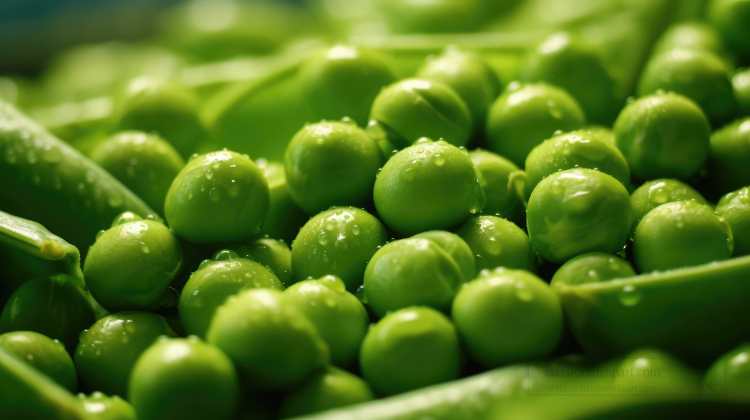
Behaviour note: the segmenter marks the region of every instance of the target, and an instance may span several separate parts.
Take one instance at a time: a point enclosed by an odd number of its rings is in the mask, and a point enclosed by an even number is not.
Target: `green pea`
[[[682,201],[695,201],[701,204],[708,205],[707,201],[703,197],[700,193],[688,185],[680,181],[673,179],[657,179],[643,184],[632,193],[630,199],[633,212],[633,221],[631,233],[635,232],[637,226],[646,214],[656,207],[669,202]]]
[[[629,233],[632,219],[630,199],[627,191],[621,183],[609,175],[590,169],[571,169],[552,174],[540,182],[532,192],[527,209],[527,226],[531,242],[539,255],[549,261],[559,263],[581,254],[596,251],[612,253],[622,250]]]
[[[714,394],[747,395],[750,390],[750,344],[743,343],[720,357],[710,366],[705,375],[703,383],[703,389],[705,393]]]
[[[301,77],[303,81],[305,102],[311,110],[314,119],[324,119],[339,120],[345,117],[349,117],[362,127],[367,124],[371,106],[375,98],[383,87],[396,81],[397,77],[389,62],[378,53],[361,48],[337,45],[311,58],[302,70]]]
[[[500,266],[515,269],[523,269],[533,272],[537,272],[538,258],[526,233],[514,223],[500,217],[489,215],[477,215],[468,219],[456,233],[461,237],[471,249],[476,258],[477,270],[492,269]]]
[[[118,395],[123,398],[127,397],[128,381],[132,370],[138,358],[159,336],[166,335],[174,336],[175,334],[162,316],[147,312],[131,311],[123,311],[101,318],[80,334],[80,341],[74,353],[75,366],[81,379],[90,389],[103,392],[109,395]]]
[[[630,395],[639,396],[654,394],[689,395],[697,395],[700,391],[700,385],[697,375],[675,357],[659,349],[646,347],[630,352],[623,358],[605,366],[618,374],[614,379],[614,385],[622,389],[628,389]]]
[[[737,257],[750,254],[750,187],[745,187],[738,190],[728,193],[721,198],[716,206],[716,215],[723,218],[730,228],[732,233],[734,246],[732,256]]]
[[[342,280],[334,276],[326,276],[317,280],[306,280],[295,284],[285,291],[286,300],[295,306],[302,313],[306,315],[315,326],[320,335],[329,346],[332,363],[344,367],[350,366],[356,359],[362,341],[369,325],[369,317],[366,310],[360,301],[352,294],[346,291],[346,287]]]
[[[457,329],[471,356],[483,366],[493,367],[512,362],[548,356],[556,347],[562,334],[563,322],[562,310],[558,299],[549,287],[540,279],[527,271],[498,268],[494,270],[482,272],[478,278],[468,283],[460,290],[453,303],[452,314]]]
[[[90,249],[84,263],[84,277],[90,293],[99,303],[110,311],[133,310],[154,310],[165,304],[171,295],[169,285],[182,266],[182,255],[180,242],[165,225],[149,220],[137,220],[114,226],[100,235]]]
[[[234,412],[238,391],[237,374],[231,360],[216,347],[193,336],[186,339],[162,337],[142,354],[134,366],[130,380],[128,395],[139,420],[164,419],[188,419],[193,418],[230,419]]]
[[[708,160],[710,171],[710,176],[717,193],[721,193],[735,190],[750,184],[750,117],[737,120],[714,132],[710,139],[710,147]]]
[[[727,224],[713,213],[712,208],[694,201],[677,201],[660,205],[646,214],[636,228],[633,240],[635,262],[640,272],[660,271],[699,265],[728,259],[732,253],[733,243],[731,230]]]
[[[374,203],[381,218],[387,226],[396,231],[406,235],[431,230],[450,228],[460,223],[470,215],[483,209],[487,198],[479,183],[478,173],[465,151],[443,141],[433,142],[427,139],[421,139],[413,145],[395,154],[384,166],[377,178],[374,189]]]
[[[631,174],[641,178],[652,179],[659,177],[671,177],[686,178],[695,173],[703,164],[706,159],[711,131],[707,118],[701,109],[691,100],[681,95],[670,92],[651,95],[640,98],[627,105],[621,112],[614,126],[614,130],[618,147],[628,162]]]
[[[268,161],[259,158],[256,162],[259,168],[263,169],[269,188],[269,210],[259,233],[261,235],[267,235],[272,238],[276,238],[290,243],[295,237],[309,217],[293,200],[290,194],[284,171],[284,166],[282,162]]]
[[[385,126],[397,136],[393,141],[396,149],[402,149],[423,137],[441,139],[456,146],[463,146],[468,142],[472,129],[472,122],[468,107],[457,93],[446,84],[422,79],[406,79],[384,88],[374,100],[369,118]]]
[[[5,351],[37,369],[51,378],[71,392],[75,391],[78,385],[75,367],[71,358],[60,341],[32,331],[17,331],[0,334],[0,349]]]
[[[147,203],[151,207],[162,215],[164,211],[164,201],[168,190],[173,180],[184,166],[185,162],[172,146],[158,136],[134,131],[117,133],[102,143],[90,153],[92,160],[101,166]]]
[[[513,82],[507,86],[505,91],[493,104],[488,114],[486,126],[486,134],[491,150],[509,159],[521,167],[530,151],[544,140],[550,137],[558,130],[565,132],[581,128],[585,125],[586,117],[578,102],[568,93],[561,89],[544,83],[528,84]]]
[[[593,136],[601,140],[610,142],[616,145],[616,138],[611,128],[599,125],[592,125],[580,130],[584,132],[588,135]]]
[[[64,274],[50,276],[28,281],[19,287],[10,297],[6,303],[0,316],[0,333],[12,331],[33,331],[61,341],[69,352],[73,350],[78,342],[78,336],[81,331],[95,322],[94,315],[85,292],[81,289],[79,280]]]
[[[245,289],[254,288],[272,288],[280,290],[284,289],[282,282],[268,269],[258,262],[239,257],[236,253],[232,255],[222,255],[221,250],[213,260],[204,260],[197,269],[190,277],[182,290],[178,306],[179,315],[186,332],[204,338],[217,308],[223,304],[230,297]]]
[[[387,234],[384,226],[379,220],[364,210],[353,207],[333,207],[312,217],[302,228],[292,244],[292,270],[297,280],[316,278],[331,274],[341,278],[346,284],[348,290],[356,290],[361,284],[367,262],[387,240]]]
[[[168,192],[165,203],[165,215],[169,225],[176,235],[191,242],[204,243],[238,240],[259,232],[262,223],[268,212],[269,204],[269,193],[268,184],[262,170],[246,155],[224,150],[197,156],[190,160],[174,180]]]
[[[750,115],[750,68],[737,70],[732,79],[733,89],[739,110],[741,115]]]
[[[593,252],[580,255],[569,260],[562,265],[555,273],[551,280],[550,285],[553,287],[557,285],[575,285],[598,282],[635,276],[636,274],[629,262],[617,256],[610,254],[598,252]]]
[[[468,153],[478,172],[481,173],[480,184],[486,196],[486,202],[483,212],[501,217],[516,219],[520,217],[524,211],[519,190],[524,187],[526,180],[523,172],[511,161],[497,154],[481,149],[477,149]]]
[[[281,418],[288,418],[300,416],[366,402],[376,399],[369,384],[359,377],[348,372],[334,367],[328,367],[324,373],[315,376],[300,387],[286,396],[281,407]]]
[[[460,352],[459,342],[455,327],[447,317],[434,309],[416,306],[401,309],[391,313],[370,328],[363,342],[360,354],[360,365],[363,376],[372,387],[383,394],[395,394],[451,380],[457,376],[459,370]]]
[[[79,399],[83,405],[86,412],[90,414],[94,420],[136,420],[136,415],[133,406],[119,396],[108,397],[100,392],[95,392],[88,396],[84,394],[78,394]]]
[[[207,333],[207,340],[226,353],[236,366],[243,381],[253,388],[270,389],[288,388],[298,384],[306,375],[326,365],[329,360],[329,350],[313,324],[296,306],[286,301],[282,292],[272,289],[248,289],[228,298],[224,304],[217,309]]]
[[[681,22],[672,24],[660,37],[652,51],[652,55],[657,55],[671,50],[677,48],[694,49],[710,51],[721,57],[727,57],[728,53],[724,44],[718,33],[709,24],[693,21],[688,22]]]
[[[246,243],[235,249],[239,257],[251,260],[259,263],[270,270],[284,285],[290,284],[292,277],[292,270],[291,261],[292,255],[290,247],[286,242],[268,238],[260,238]]]
[[[372,190],[378,170],[382,165],[383,157],[375,141],[362,129],[351,122],[323,121],[318,123],[306,125],[292,138],[287,149],[284,160],[286,180],[291,198],[304,210],[313,214],[326,209],[333,205],[360,205],[368,203],[372,196]]]
[[[744,60],[750,55],[750,11],[750,1],[746,0],[712,0],[708,6],[707,15],[708,21],[720,35],[724,42],[735,55]]]
[[[674,92],[682,95],[696,102],[702,109],[713,123],[725,121],[733,116],[735,103],[731,81],[732,70],[725,60],[710,51],[704,50],[677,48],[655,55],[646,65],[640,77],[638,88],[638,96],[645,96],[661,90]]]

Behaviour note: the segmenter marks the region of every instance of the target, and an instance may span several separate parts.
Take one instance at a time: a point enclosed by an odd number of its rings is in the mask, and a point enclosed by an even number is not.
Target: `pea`
[[[175,334],[162,316],[147,312],[131,311],[123,311],[101,318],[80,334],[80,341],[74,353],[75,366],[82,381],[91,389],[111,395],[118,395],[124,398],[127,397],[128,381],[132,370],[138,358],[159,336],[166,335],[174,336]]]
[[[168,228],[160,223],[149,220],[115,221],[114,226],[100,235],[90,249],[84,264],[84,274],[87,286],[93,297],[103,306],[111,311],[131,310],[155,310],[169,301],[171,294],[169,286],[182,265],[181,244]]]
[[[669,177],[686,178],[695,173],[703,164],[707,157],[710,134],[710,126],[704,113],[693,101],[681,95],[669,92],[645,96],[630,103],[622,110],[615,123],[614,130],[618,147],[625,157],[634,176],[647,179],[653,179],[659,177]]]
[[[700,204],[709,205],[700,193],[688,185],[678,180],[672,179],[658,179],[644,183],[632,193],[630,199],[633,211],[633,221],[631,233],[635,231],[636,228],[645,215],[653,209],[662,204],[678,201],[695,201]]]
[[[476,258],[477,270],[492,269],[500,266],[515,269],[523,269],[536,273],[538,262],[538,258],[526,233],[514,223],[500,217],[488,215],[475,215],[467,220],[457,232],[457,235],[461,237],[471,249]]]
[[[660,37],[652,51],[652,55],[657,55],[671,50],[676,48],[706,50],[712,52],[721,57],[728,57],[728,52],[722,40],[716,30],[706,23],[694,21],[682,22],[672,24]]]
[[[591,125],[593,126],[588,126],[581,130],[587,134],[587,135],[595,137],[601,140],[610,142],[616,145],[616,138],[611,128],[605,126],[597,125]]]
[[[750,3],[746,0],[712,0],[708,6],[707,15],[708,20],[720,35],[724,42],[735,55],[742,59],[746,59],[750,53],[750,17]]]
[[[185,339],[162,337],[141,355],[133,368],[130,380],[128,395],[139,420],[201,418],[228,419],[232,417],[237,399],[238,388],[236,372],[231,360],[216,347],[192,336]]]
[[[709,160],[710,178],[717,193],[735,190],[750,184],[750,116],[735,121],[714,132],[710,140]]]
[[[259,232],[262,223],[268,212],[269,204],[269,189],[264,173],[246,155],[224,150],[197,156],[190,160],[173,181],[167,194],[165,205],[165,216],[170,227],[176,235],[190,242],[205,243],[239,240]]]
[[[75,391],[78,385],[75,367],[71,358],[60,341],[32,331],[15,331],[5,333],[0,335],[0,348],[42,372],[71,392]]]
[[[129,403],[118,396],[109,397],[99,392],[95,392],[88,396],[84,394],[78,394],[79,399],[83,405],[86,412],[90,414],[94,420],[136,420],[136,415],[134,409]]]
[[[636,228],[633,239],[635,263],[640,272],[646,272],[687,267],[728,259],[732,252],[733,243],[731,231],[728,225],[714,214],[710,207],[694,201],[678,201],[660,205],[647,213]]]
[[[539,255],[549,261],[559,263],[581,254],[596,251],[614,253],[622,249],[628,236],[632,219],[632,211],[628,193],[624,186],[614,178],[601,172],[589,169],[570,169],[552,174],[540,182],[532,192],[527,209],[527,226],[531,242]]]
[[[246,243],[235,249],[239,257],[248,259],[259,263],[270,270],[284,285],[290,284],[292,277],[292,273],[291,260],[292,256],[290,247],[286,242],[269,238],[261,238]]]
[[[282,162],[268,161],[259,158],[256,162],[259,168],[263,169],[269,188],[269,210],[260,230],[259,234],[283,240],[287,242],[291,242],[309,217],[292,199],[289,190],[284,171],[284,166]]]
[[[685,366],[675,357],[661,350],[654,348],[643,348],[629,353],[617,363],[616,361],[609,365],[615,371],[624,373],[615,377],[614,386],[618,386],[622,389],[628,389],[630,394],[635,396],[640,395],[659,394],[666,393],[688,395],[697,395],[700,391],[700,384],[697,377],[693,371]]]
[[[750,115],[750,68],[737,70],[732,79],[733,90],[737,103],[741,115]]]
[[[395,149],[402,149],[423,137],[443,140],[458,147],[463,146],[468,142],[472,129],[472,122],[468,107],[457,93],[446,84],[422,79],[406,79],[388,86],[379,93],[372,104],[370,119],[382,124],[394,133],[396,138],[392,139]]]
[[[723,355],[714,362],[707,371],[703,383],[703,391],[709,394],[747,395],[750,390],[750,344],[744,343],[731,350]]]
[[[569,260],[562,265],[555,273],[551,280],[550,285],[553,287],[561,285],[576,285],[610,280],[635,276],[636,274],[629,262],[617,256],[611,254],[595,252],[580,255]]]
[[[586,117],[578,102],[567,92],[559,88],[544,83],[524,84],[512,82],[506,88],[504,93],[494,102],[489,111],[486,126],[487,139],[492,150],[509,159],[521,167],[530,151],[544,140],[550,137],[558,130],[565,132],[581,128],[585,125]]]
[[[380,246],[385,244],[387,237],[386,229],[379,220],[364,210],[353,207],[333,207],[314,216],[302,227],[292,245],[292,269],[296,280],[319,278],[326,275],[334,275],[342,279],[350,290],[355,290],[360,286],[367,263]]]
[[[376,399],[369,384],[357,376],[335,367],[328,367],[324,373],[315,376],[300,387],[286,396],[282,402],[281,411],[281,418],[288,418],[300,416],[366,402]]]
[[[91,159],[101,166],[147,203],[151,207],[162,215],[164,211],[164,201],[168,190],[173,180],[185,165],[185,161],[171,145],[156,135],[133,131],[116,133],[91,152]]]
[[[728,193],[721,198],[716,206],[716,214],[728,224],[732,232],[734,246],[732,256],[737,257],[750,254],[750,187],[745,187],[738,190]]]
[[[178,307],[180,319],[187,333],[204,338],[206,334],[216,310],[230,297],[245,289],[254,288],[271,288],[283,290],[284,286],[276,276],[260,263],[245,258],[241,258],[233,251],[224,250],[217,252],[213,260],[204,260],[197,269],[190,277],[181,292]]]
[[[513,162],[497,154],[481,149],[477,149],[468,153],[478,172],[481,173],[480,184],[486,196],[486,202],[483,212],[487,214],[493,214],[500,217],[515,219],[521,217],[524,210],[518,190],[525,186],[526,179],[523,175],[523,171],[518,168]]]
[[[298,384],[305,376],[329,362],[329,350],[313,324],[296,306],[285,301],[285,296],[280,291],[271,289],[248,289],[228,298],[226,302],[216,310],[207,333],[207,340],[227,354],[237,367],[240,376],[247,385],[255,388],[270,389],[288,388]]]
[[[563,324],[562,309],[556,296],[542,280],[527,271],[498,268],[492,271],[483,271],[478,278],[466,284],[459,292],[452,306],[452,314],[457,329],[471,356],[483,366],[494,367],[507,363],[548,356],[556,347],[561,337]]]
[[[460,349],[456,329],[447,317],[434,309],[416,306],[401,309],[391,313],[382,319],[369,330],[363,342],[360,354],[360,366],[364,377],[374,389],[384,394],[395,394],[451,380],[457,376],[459,369]]]
[[[454,146],[443,141],[433,142],[427,139],[422,139],[411,146],[397,153],[386,163],[377,178],[374,189],[374,203],[380,217],[388,227],[400,233],[408,235],[425,231],[450,228],[462,222],[471,214],[479,212],[484,208],[486,196],[479,183],[477,172],[474,165],[465,152]]]
[[[326,209],[333,205],[363,205],[371,200],[373,187],[378,169],[382,166],[383,157],[375,141],[362,129],[351,122],[322,121],[318,123],[306,125],[292,138],[285,155],[284,162],[286,179],[291,197],[305,211],[313,214]]]

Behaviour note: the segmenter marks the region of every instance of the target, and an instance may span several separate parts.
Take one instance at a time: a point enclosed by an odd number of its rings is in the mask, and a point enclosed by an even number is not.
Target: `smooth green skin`
[[[317,280],[307,280],[294,284],[285,291],[285,299],[302,313],[308,317],[330,349],[331,363],[343,367],[351,366],[357,357],[361,343],[367,331],[369,324],[369,317],[362,303],[352,294],[346,291],[346,287],[342,280],[334,276],[326,276]]]
[[[549,176],[539,183],[532,193],[527,206],[527,226],[531,243],[541,257],[551,262],[560,263],[581,254],[596,251],[610,253],[618,252],[623,248],[631,227],[632,213],[629,195],[624,186],[611,176],[595,170],[578,168],[562,171]]]
[[[555,287],[561,285],[575,285],[631,277],[637,274],[629,262],[617,256],[610,254],[598,252],[593,252],[580,255],[571,259],[566,262],[556,271],[551,280],[550,286]]]
[[[91,159],[114,176],[160,214],[164,213],[164,203],[167,192],[173,180],[185,165],[185,161],[170,144],[156,135],[133,131],[114,134],[91,152]]]
[[[699,395],[701,391],[701,385],[698,376],[691,370],[685,367],[683,363],[673,356],[656,348],[646,347],[629,353],[623,358],[606,365],[624,373],[616,377],[614,381],[615,386],[628,387],[632,390],[629,394],[636,396],[645,396],[651,394],[681,393],[686,394]]]
[[[677,48],[652,57],[645,67],[640,77],[637,91],[639,96],[645,96],[661,90],[674,92],[682,95],[696,102],[702,109],[710,120],[715,123],[723,122],[732,117],[735,110],[735,102],[731,80],[733,70],[722,58],[710,51],[705,50]]]
[[[337,45],[311,58],[300,72],[304,89],[304,98],[315,120],[323,119],[338,120],[349,117],[362,127],[366,126],[372,103],[382,88],[396,81],[397,77],[390,63],[378,53],[361,48]]]
[[[292,255],[290,247],[286,242],[269,238],[261,238],[246,243],[236,248],[235,250],[241,258],[245,258],[259,263],[270,270],[281,282],[284,286],[290,284],[292,279],[292,267],[291,263]]]
[[[493,104],[489,111],[486,126],[486,134],[491,150],[509,159],[519,166],[523,166],[526,158],[532,149],[559,130],[566,132],[582,128],[586,121],[585,114],[576,100],[564,90],[544,83],[524,84],[514,82],[507,86],[505,91]]]
[[[634,257],[636,266],[640,272],[660,271],[699,265],[727,259],[731,256],[733,248],[732,232],[728,224],[715,215],[710,207],[693,201],[677,201],[660,205],[647,213],[637,226],[633,238]]]
[[[739,110],[742,115],[750,115],[750,69],[737,70],[732,79],[732,83],[735,97]]]
[[[410,235],[431,230],[447,229],[456,226],[472,214],[480,211],[485,207],[486,196],[479,183],[478,174],[471,159],[460,149],[443,141],[432,142],[424,139],[397,153],[387,161],[377,178],[374,189],[374,203],[380,217],[388,227],[404,235]]]
[[[467,220],[456,233],[462,238],[471,249],[472,253],[475,257],[477,270],[492,269],[502,267],[527,270],[533,273],[537,271],[538,257],[532,246],[530,239],[522,229],[512,222],[500,217],[489,215],[475,215]]]
[[[188,241],[198,243],[210,243],[243,239],[259,232],[269,208],[269,187],[263,172],[248,156],[225,150],[196,156],[192,158],[172,182],[165,201],[165,216],[170,227],[177,236]]]
[[[459,369],[460,349],[458,336],[455,327],[445,315],[431,308],[415,306],[392,312],[370,328],[362,344],[360,355],[360,366],[364,379],[378,392],[389,395],[400,393],[451,380],[457,376]]]
[[[316,376],[285,397],[281,407],[281,418],[289,418],[348,406],[374,400],[375,398],[369,384],[359,377],[336,367],[328,367],[325,373]]]
[[[162,316],[148,312],[132,311],[124,311],[102,317],[80,334],[80,341],[74,353],[74,360],[77,371],[81,379],[90,389],[110,395],[117,395],[123,398],[127,398],[128,381],[132,370],[138,358],[160,336],[165,335],[174,336],[175,334]]]
[[[208,135],[199,118],[198,114],[199,104],[198,99],[192,91],[172,81],[153,76],[141,76],[132,80],[127,84],[120,100],[119,123],[117,127],[121,130],[136,130],[146,132],[156,132],[162,138],[170,142],[183,158],[188,159],[200,142],[206,140]]]
[[[741,59],[747,59],[750,55],[750,19],[750,1],[746,0],[712,0],[708,7],[707,15],[709,23],[714,27],[720,35],[727,46]]]
[[[487,214],[493,214],[500,217],[515,218],[524,210],[515,184],[519,182],[525,183],[525,178],[521,176],[524,172],[511,161],[495,153],[481,149],[475,149],[468,154],[481,176],[480,185],[486,196],[486,202],[483,212]]]
[[[238,391],[238,382],[236,370],[230,359],[218,348],[195,337],[185,338],[161,338],[144,352],[135,364],[131,375],[128,395],[139,420],[174,419],[197,419],[208,418],[220,420],[231,418],[234,412]]]
[[[633,221],[630,233],[634,233],[637,226],[646,214],[656,207],[669,202],[682,201],[695,201],[700,204],[708,205],[708,203],[700,193],[688,185],[676,179],[656,179],[645,183],[632,192],[630,198],[633,214]]]
[[[329,363],[329,349],[312,322],[294,305],[286,301],[286,296],[280,291],[272,289],[249,289],[241,292],[227,299],[225,303],[217,309],[207,333],[207,340],[223,351],[234,363],[244,384],[252,388],[261,389],[287,389],[300,383],[305,376]]]
[[[283,284],[276,276],[260,263],[244,258],[234,258],[226,260],[204,260],[197,269],[190,277],[182,290],[178,307],[180,318],[186,333],[204,338],[217,308],[226,302],[227,298],[234,295],[243,290],[253,288],[272,288],[280,290],[285,290]]]
[[[350,291],[356,290],[361,284],[366,265],[378,249],[385,244],[388,239],[386,229],[379,220],[364,210],[353,207],[333,207],[314,216],[302,227],[292,245],[292,271],[297,281],[321,277],[327,275],[334,275],[342,279]]]
[[[93,419],[100,420],[136,420],[136,414],[131,404],[118,396],[109,397],[99,392],[95,392],[90,395],[78,394],[78,398],[87,412],[92,415]]]
[[[397,33],[413,33],[418,34],[427,33],[466,32],[474,31],[492,16],[497,15],[497,11],[512,6],[513,1],[473,0],[441,0],[425,2],[417,2],[405,0],[382,0],[378,2],[380,10],[384,12],[390,27]]]
[[[630,172],[625,158],[615,144],[585,130],[580,130],[554,136],[534,148],[526,158],[525,171],[528,179],[527,188],[529,194],[538,183],[546,177],[560,171],[579,167],[597,170],[612,176],[627,188],[630,186]]]
[[[393,141],[396,149],[402,149],[423,137],[443,140],[458,147],[466,145],[472,132],[472,118],[467,106],[458,94],[448,85],[438,82],[412,78],[397,82],[383,89],[374,100],[369,118],[386,126],[399,137]]]
[[[684,96],[670,92],[644,96],[629,104],[622,110],[615,123],[614,130],[618,147],[627,160],[632,176],[648,179],[663,177],[686,178],[695,173],[703,164],[707,157],[711,132],[708,120],[698,105]]]
[[[750,390],[750,344],[743,343],[720,357],[711,366],[707,371],[704,378],[703,385],[704,392],[715,394],[727,393],[732,394],[747,395]]]
[[[717,204],[715,211],[716,215],[722,218],[730,227],[733,239],[733,248],[732,257],[738,257],[746,255],[750,255],[750,187],[745,187],[738,190],[728,193],[721,198]]]
[[[427,239],[435,243],[455,261],[462,275],[466,279],[471,279],[476,275],[477,269],[475,258],[471,249],[463,239],[456,234],[445,231],[435,230],[425,232],[412,236],[411,239],[422,238]]]
[[[378,169],[382,167],[383,157],[375,141],[362,129],[356,126],[353,122],[322,121],[315,124],[309,124],[302,128],[292,139],[288,146],[284,160],[285,175],[290,194],[295,203],[308,213],[314,214],[324,210],[333,205],[364,205],[371,200],[373,187]]]
[[[453,48],[447,48],[442,54],[436,57],[428,57],[426,64],[418,71],[417,77],[421,79],[430,80],[443,83],[452,88],[464,101],[467,106],[473,122],[474,130],[483,127],[489,108],[501,91],[501,86],[497,75],[478,54]]]
[[[702,22],[691,21],[689,22],[681,22],[673,24],[662,34],[652,50],[652,55],[657,55],[676,48],[696,49],[709,51],[719,56],[724,57],[728,57],[728,52],[717,31],[707,24]]]
[[[78,380],[73,361],[63,345],[56,339],[54,340],[44,335],[30,331],[17,331],[0,334],[0,348],[47,375],[69,391],[74,393],[77,388]]]
[[[527,271],[507,269],[501,267],[489,272],[485,271],[476,279],[466,284],[457,294],[452,306],[452,316],[461,337],[471,356],[483,366],[493,367],[512,362],[544,357],[548,356],[556,347],[562,334],[563,324],[562,310],[558,299],[545,282]]]
[[[717,193],[721,194],[741,188],[750,184],[750,116],[736,121],[714,132],[710,140],[709,162],[710,175]]]
[[[606,68],[600,51],[580,37],[567,32],[559,32],[551,35],[533,50],[522,67],[520,75],[522,80],[528,82],[546,82],[562,88],[577,100],[589,120],[595,123],[610,125],[616,117],[624,98],[617,83]]]
[[[165,225],[149,220],[137,220],[117,225],[104,232],[91,247],[84,263],[84,274],[87,286],[92,296],[104,307],[111,311],[132,310],[155,310],[161,306],[161,300],[168,291],[170,283],[182,266],[182,254],[180,242]]]
[[[276,238],[291,243],[309,217],[303,210],[296,205],[290,195],[288,185],[286,181],[283,162],[268,161],[259,159],[255,163],[264,171],[269,188],[269,210],[259,233],[261,235],[267,235],[272,238]]]
[[[95,322],[94,315],[85,293],[79,284],[79,280],[64,274],[60,274],[28,281],[16,290],[7,301],[0,316],[0,333],[12,331],[34,331],[51,338],[60,340],[69,352],[73,350],[78,342],[78,336],[81,331]]]

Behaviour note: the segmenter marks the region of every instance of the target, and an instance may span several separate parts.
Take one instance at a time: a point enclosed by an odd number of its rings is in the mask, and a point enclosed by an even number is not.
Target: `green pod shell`
[[[710,171],[709,175],[717,194],[726,193],[750,185],[750,116],[735,121],[714,132],[710,139],[709,164]]]
[[[367,402],[375,399],[369,384],[359,377],[336,367],[328,367],[324,373],[317,375],[286,396],[280,409],[282,418],[290,418]]]
[[[538,257],[527,234],[514,223],[500,217],[488,215],[475,215],[467,220],[456,233],[463,239],[470,248],[475,257],[477,270],[492,269],[499,267],[527,270],[533,273],[537,271],[538,263]]]
[[[56,339],[54,340],[44,335],[30,331],[16,331],[0,334],[0,348],[47,375],[69,391],[74,393],[78,386],[78,379],[73,361],[63,345]]]
[[[632,193],[630,199],[633,212],[633,221],[631,233],[635,232],[636,228],[645,215],[656,207],[669,202],[682,201],[695,201],[700,204],[708,205],[708,203],[700,193],[688,185],[678,180],[672,179],[656,179],[643,184]]]
[[[728,193],[721,198],[716,206],[716,215],[723,219],[730,227],[734,244],[732,256],[737,257],[750,254],[750,187],[745,187],[735,191]]]

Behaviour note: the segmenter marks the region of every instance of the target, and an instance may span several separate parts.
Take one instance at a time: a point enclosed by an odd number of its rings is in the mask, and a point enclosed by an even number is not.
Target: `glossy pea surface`
[[[292,278],[291,256],[292,256],[290,247],[286,242],[269,238],[263,238],[250,241],[240,246],[235,249],[239,257],[248,259],[259,263],[272,271],[273,274],[285,285],[289,285]]]
[[[309,217],[294,201],[291,196],[285,175],[283,162],[273,161],[268,161],[264,159],[258,159],[257,164],[264,172],[269,188],[269,211],[261,226],[260,235],[267,235],[272,238],[282,239],[288,243],[292,241]]]
[[[658,206],[669,202],[682,201],[695,201],[701,204],[707,205],[708,203],[701,194],[690,186],[676,179],[656,179],[643,184],[632,193],[630,198],[633,211],[633,220],[632,231],[634,232],[641,219],[650,211]]]
[[[538,258],[528,237],[524,231],[512,222],[500,217],[489,215],[475,215],[468,219],[456,233],[467,243],[475,257],[477,270],[492,269],[502,267],[527,270],[531,272],[536,272],[538,264]]]
[[[750,344],[744,343],[729,351],[723,355],[713,363],[705,374],[704,383],[704,390],[714,393],[736,395],[746,395],[750,390]]]
[[[376,399],[369,384],[356,375],[335,367],[328,367],[324,373],[316,375],[294,391],[287,395],[282,403],[281,410],[282,418],[289,418],[366,402]]]
[[[78,397],[84,407],[85,411],[92,415],[95,420],[136,420],[136,415],[132,405],[122,398],[118,396],[114,396],[110,397],[105,395],[100,392],[94,392],[90,395],[78,394]]]
[[[683,22],[672,24],[660,37],[653,49],[652,55],[656,55],[676,48],[706,50],[723,57],[727,55],[727,49],[717,31],[709,25],[702,22],[693,21],[691,22]]]
[[[629,277],[637,275],[629,262],[617,256],[611,254],[595,252],[580,255],[569,260],[562,265],[555,273],[551,280],[550,286],[569,285],[576,285]]]
[[[734,242],[734,248],[732,256],[737,257],[750,254],[750,187],[742,187],[744,188],[725,194],[719,201],[716,206],[716,215],[724,219],[731,229]]]
[[[477,170],[481,174],[480,185],[486,196],[486,202],[483,213],[513,219],[517,219],[523,211],[523,207],[519,193],[520,189],[525,183],[522,170],[511,161],[495,153],[481,149],[476,149],[468,153]]]
[[[710,176],[714,186],[719,194],[750,185],[750,116],[735,121],[714,132],[710,140],[709,162]]]
[[[78,380],[75,367],[70,356],[60,341],[32,331],[15,331],[5,333],[0,335],[0,349],[16,357],[47,375],[70,392],[75,392],[78,386]]]

